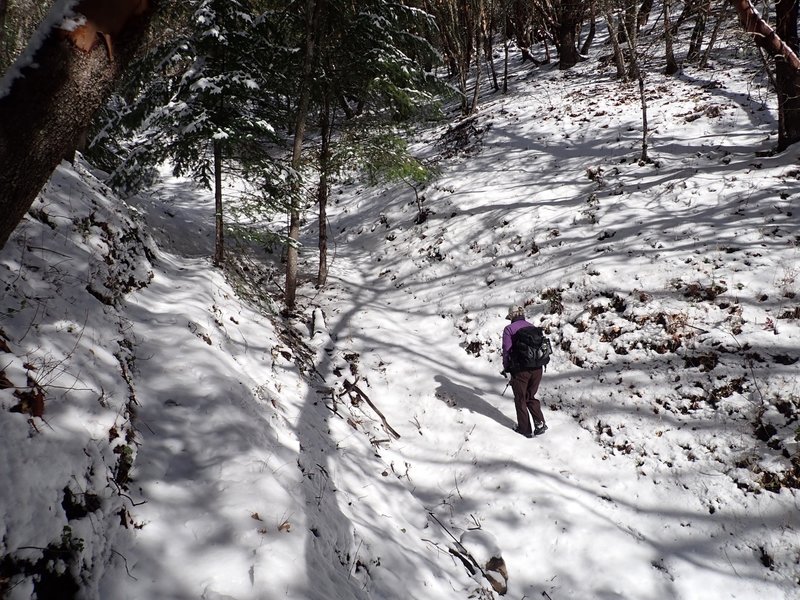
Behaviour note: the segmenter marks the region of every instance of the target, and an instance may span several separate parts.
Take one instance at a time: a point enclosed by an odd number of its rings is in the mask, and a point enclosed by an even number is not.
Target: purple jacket
[[[522,328],[531,326],[533,325],[523,318],[513,321],[503,329],[503,335],[502,345],[503,369],[508,370],[510,354],[512,343],[512,336]]]

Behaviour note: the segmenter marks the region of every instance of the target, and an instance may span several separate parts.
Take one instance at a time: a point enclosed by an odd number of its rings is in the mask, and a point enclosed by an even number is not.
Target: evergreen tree
[[[257,17],[247,2],[236,0],[192,0],[186,4],[189,14],[186,31],[153,51],[139,64],[145,86],[138,89],[134,101],[125,104],[122,120],[132,131],[130,147],[123,163],[111,177],[117,187],[135,187],[147,181],[152,168],[169,158],[175,175],[186,175],[206,187],[214,189],[216,234],[214,264],[219,267],[224,261],[224,235],[222,178],[224,169],[235,162],[251,168],[270,165],[262,145],[275,136],[264,101],[264,76],[258,58],[259,35]]]
[[[419,32],[432,24],[428,15],[420,10],[385,0],[369,0],[357,3],[346,0],[309,0],[302,4],[285,4],[284,11],[272,13],[276,23],[281,23],[279,36],[287,46],[294,48],[293,58],[283,63],[287,82],[294,75],[294,98],[289,100],[294,112],[295,132],[291,166],[296,179],[287,245],[287,272],[285,294],[287,310],[293,310],[297,280],[299,213],[311,203],[313,197],[301,198],[300,191],[311,187],[301,184],[300,166],[308,162],[302,159],[306,127],[318,124],[321,149],[315,158],[319,179],[314,198],[319,208],[320,260],[317,284],[324,284],[327,272],[326,206],[329,186],[340,165],[338,145],[342,139],[356,139],[360,137],[336,134],[351,129],[380,129],[384,124],[407,119],[422,109],[434,110],[436,79],[422,67],[434,65],[439,56]]]

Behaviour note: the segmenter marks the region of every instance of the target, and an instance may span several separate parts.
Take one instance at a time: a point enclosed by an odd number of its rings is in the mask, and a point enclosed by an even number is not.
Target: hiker
[[[528,334],[543,339],[541,329],[535,327],[525,319],[525,312],[522,306],[515,305],[510,307],[506,319],[512,322],[504,328],[502,344],[503,367],[502,376],[511,375],[510,385],[513,391],[518,425],[514,430],[527,438],[542,434],[548,429],[541,408],[540,402],[536,397],[543,373],[543,365],[537,366],[539,361],[526,359],[524,350],[520,348]],[[531,429],[529,414],[533,417],[534,429]],[[521,337],[517,334],[522,330],[526,330]]]

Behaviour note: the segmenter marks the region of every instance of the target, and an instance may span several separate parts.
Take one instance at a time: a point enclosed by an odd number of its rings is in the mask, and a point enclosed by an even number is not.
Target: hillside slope
[[[798,343],[800,239],[795,213],[799,188],[795,152],[773,157],[757,155],[773,145],[771,115],[746,91],[753,74],[734,66],[719,65],[711,80],[687,74],[676,80],[649,78],[650,163],[639,163],[641,110],[636,89],[592,76],[593,64],[574,71],[518,72],[513,96],[487,96],[477,116],[424,135],[417,152],[437,161],[442,173],[422,194],[426,218],[420,225],[413,192],[406,186],[370,191],[355,189],[341,200],[331,228],[339,234],[334,270],[339,284],[327,292],[327,323],[337,340],[346,340],[360,357],[360,369],[405,441],[391,444],[417,496],[435,505],[455,530],[479,526],[495,535],[510,566],[512,595],[582,598],[666,598],[792,597],[798,593],[798,424]],[[552,428],[541,440],[514,439],[512,400],[501,396],[499,346],[504,314],[511,303],[525,304],[533,321],[544,326],[559,349],[540,390]]]
[[[340,186],[330,216],[336,247],[327,289],[301,288],[301,316],[287,322],[242,300],[243,292],[210,267],[212,198],[183,181],[171,180],[126,206],[83,165],[61,167],[1,256],[0,438],[4,447],[0,468],[0,589],[5,598],[225,599],[496,598],[486,574],[502,581],[492,557],[505,562],[509,598],[794,598],[800,588],[798,528],[798,387],[800,232],[794,212],[800,186],[794,153],[759,158],[770,146],[771,114],[747,93],[748,72],[720,64],[712,81],[687,73],[677,80],[649,79],[652,163],[638,164],[640,109],[635,88],[620,87],[588,62],[572,72],[517,67],[511,95],[487,95],[476,117],[420,132],[414,152],[436,161],[441,172],[423,193],[424,220],[408,186]],[[557,349],[540,390],[550,431],[531,441],[513,433],[513,403],[501,377],[498,350],[504,314],[511,303],[525,304],[532,320],[545,326]]]

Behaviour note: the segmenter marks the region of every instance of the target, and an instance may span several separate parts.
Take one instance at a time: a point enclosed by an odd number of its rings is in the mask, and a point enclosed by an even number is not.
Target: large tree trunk
[[[749,0],[731,0],[736,10],[742,25],[746,32],[753,34],[754,43],[776,59],[776,85],[778,96],[779,128],[778,150],[781,151],[800,140],[800,75],[800,59],[797,54],[798,47],[797,32],[797,8],[792,1],[781,0],[776,7],[778,11],[777,20],[779,29],[786,38],[785,40],[762,19]]]
[[[5,244],[62,158],[74,147],[81,133],[88,128],[93,116],[109,95],[115,82],[142,42],[158,0],[136,0],[132,2],[108,0],[104,13],[96,19],[88,18],[86,27],[69,33],[59,27],[64,21],[66,1],[62,0],[54,5],[44,22],[41,42],[27,61],[12,66],[0,84],[0,90],[8,89],[0,99],[0,227],[0,248]],[[80,2],[74,11],[92,13],[93,2]],[[109,15],[115,19],[111,22],[106,19]]]
[[[778,150],[782,151],[792,144],[800,140],[800,73],[785,60],[777,57],[775,62],[779,117],[779,131]],[[776,33],[792,51],[796,54],[798,50],[798,6],[796,0],[779,0],[776,5]]]
[[[557,29],[559,57],[559,68],[563,70],[571,68],[579,62],[580,58],[577,46],[577,36],[578,28],[582,20],[583,12],[582,0],[562,0]]]

